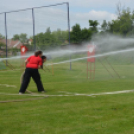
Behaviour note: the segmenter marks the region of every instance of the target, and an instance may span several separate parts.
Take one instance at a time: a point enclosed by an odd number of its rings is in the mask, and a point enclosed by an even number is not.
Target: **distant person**
[[[43,94],[45,92],[41,79],[40,75],[38,71],[38,69],[43,68],[43,62],[47,61],[46,60],[46,56],[42,56],[42,51],[36,51],[34,55],[29,57],[25,62],[26,63],[26,67],[23,79],[19,92],[19,94],[21,94],[25,93],[26,90],[30,81],[31,77],[32,77],[36,84],[38,89],[38,92],[42,92]]]

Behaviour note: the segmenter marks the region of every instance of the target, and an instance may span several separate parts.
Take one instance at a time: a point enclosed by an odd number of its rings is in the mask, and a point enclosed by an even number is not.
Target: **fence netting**
[[[0,56],[3,57],[7,57],[7,58],[21,55],[20,51],[20,47],[23,46],[27,46],[29,55],[33,54],[36,50],[43,50],[41,51],[53,50],[64,47],[69,44],[69,36],[68,12],[67,3],[63,3],[63,4],[52,5],[52,6],[39,7],[28,9],[21,10],[10,12],[8,12],[0,14]],[[9,61],[12,62],[12,65],[17,66],[18,64],[19,59],[17,59],[18,61]],[[7,41],[6,39],[7,36]],[[6,48],[7,45],[7,50]],[[24,63],[24,58],[23,61]],[[7,60],[6,63],[7,65]]]
[[[35,17],[35,27],[36,43],[37,49],[41,49],[45,50],[46,48],[50,48],[54,47],[63,46],[69,43],[68,40],[68,16],[67,7],[64,3],[64,5],[55,6],[43,8],[36,8],[34,9]]]

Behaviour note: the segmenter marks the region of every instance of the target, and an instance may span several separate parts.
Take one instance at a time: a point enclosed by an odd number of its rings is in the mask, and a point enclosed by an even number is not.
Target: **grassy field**
[[[86,67],[86,61],[72,63],[72,71],[69,70],[69,63],[64,64],[54,65],[54,75],[46,70],[46,72],[40,70],[44,87],[47,92],[44,94],[37,93],[37,89],[35,83],[31,80],[28,90],[32,92],[32,94],[27,93],[24,95],[17,95],[20,87],[20,77],[22,72],[19,70],[14,70],[0,71],[0,134],[45,134],[43,133],[50,134],[134,134],[134,105],[134,92],[121,94],[103,95],[96,95],[88,96],[86,95],[97,94],[107,92],[130,90],[134,89],[134,64],[119,62],[122,64],[117,64],[117,61],[113,66],[120,76],[120,79],[103,59],[102,63],[110,70],[110,74],[107,71],[97,59],[96,66],[96,76],[94,80],[87,79]],[[4,101],[10,101],[12,102],[2,103]],[[50,70],[51,70],[51,66],[48,66]],[[35,94],[39,96],[31,96]],[[113,61],[109,59],[110,62]],[[111,75],[112,73],[113,77]]]

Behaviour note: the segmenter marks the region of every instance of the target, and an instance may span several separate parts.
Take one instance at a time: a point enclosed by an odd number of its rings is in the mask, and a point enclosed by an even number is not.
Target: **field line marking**
[[[3,86],[16,88],[18,87],[14,85],[3,84],[0,84],[0,86]]]
[[[99,93],[89,94],[82,94],[76,93],[75,95],[79,96],[83,95],[84,96],[95,96],[108,95],[121,94],[129,93],[134,92],[134,88],[133,90],[126,90],[120,91],[106,92]]]
[[[12,70],[0,70],[0,72],[4,72],[15,71],[20,71],[20,69],[14,69]]]
[[[3,86],[16,88],[18,87],[14,85],[3,84],[0,84],[0,86]],[[34,93],[28,90],[26,90],[27,93],[32,94]]]
[[[48,97],[56,97],[69,96],[95,96],[108,95],[118,94],[122,94],[134,92],[134,88],[133,90],[126,90],[120,91],[106,92],[99,93],[89,94],[84,94],[76,93],[69,95],[71,94],[67,95],[61,95],[63,94],[59,95],[52,95],[38,94],[25,94],[21,95],[22,96],[33,96],[37,97],[41,96]],[[6,93],[0,93],[0,95],[10,95],[15,96],[18,95],[16,96],[21,96],[18,94]]]
[[[12,100],[0,101],[0,103],[4,103],[15,102],[23,102],[27,101],[40,100],[46,98],[44,97],[37,97],[39,98],[26,99],[14,100]]]

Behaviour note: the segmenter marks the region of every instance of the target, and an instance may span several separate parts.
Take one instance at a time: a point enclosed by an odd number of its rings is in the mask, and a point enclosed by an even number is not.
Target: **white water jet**
[[[64,61],[56,63],[48,64],[47,65],[47,66],[51,65],[62,64],[70,62],[73,62],[85,59],[89,58],[93,58],[93,57],[97,58],[98,57],[102,57],[111,55],[123,53],[130,52],[134,51],[134,49],[130,49],[126,50],[114,51],[111,52],[100,54],[94,56],[86,57],[78,58]]]

